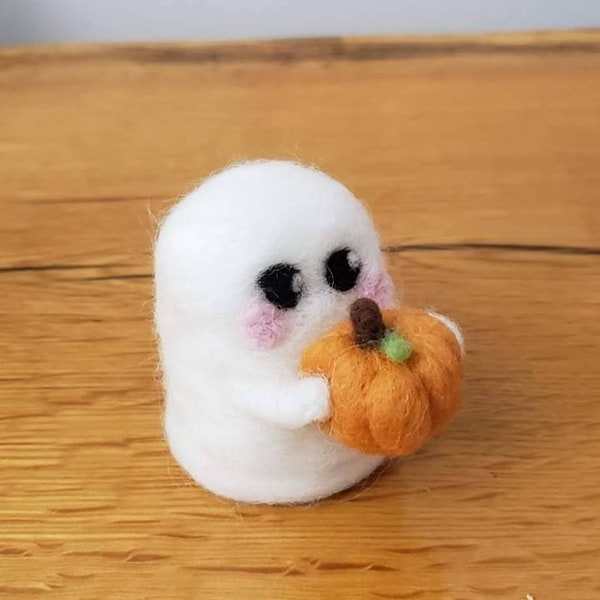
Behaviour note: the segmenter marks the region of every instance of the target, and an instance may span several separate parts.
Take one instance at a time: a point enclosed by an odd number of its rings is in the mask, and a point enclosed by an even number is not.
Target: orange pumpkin
[[[331,418],[321,426],[339,441],[362,452],[392,456],[414,453],[431,436],[440,432],[448,425],[459,406],[462,371],[462,351],[452,331],[437,319],[426,312],[406,307],[381,312],[373,301],[359,298],[351,307],[350,320],[337,325],[328,333],[307,348],[302,356],[301,369],[306,374],[325,376],[329,381],[332,410]]]

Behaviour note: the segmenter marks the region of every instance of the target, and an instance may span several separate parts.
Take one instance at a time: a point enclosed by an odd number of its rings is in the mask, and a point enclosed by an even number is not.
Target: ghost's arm
[[[291,429],[301,428],[311,423],[324,420],[329,416],[329,389],[326,379],[319,377],[301,377],[296,379],[274,380],[266,382],[244,382],[244,386],[234,400],[238,408],[248,414],[273,425]]]
[[[464,337],[462,332],[458,324],[453,321],[448,317],[432,311],[428,311],[430,315],[445,325],[449,329],[451,330],[454,335],[460,346],[461,351],[464,355]]]

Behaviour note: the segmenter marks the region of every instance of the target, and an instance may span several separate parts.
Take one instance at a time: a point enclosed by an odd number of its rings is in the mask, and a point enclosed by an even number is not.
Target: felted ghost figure
[[[217,494],[240,501],[260,503],[292,503],[312,501],[344,489],[362,480],[384,460],[383,456],[364,454],[346,447],[320,430],[318,424],[329,416],[329,390],[325,378],[301,375],[298,368],[303,350],[335,324],[347,318],[350,305],[359,297],[371,298],[382,308],[392,307],[395,294],[380,251],[378,238],[366,210],[344,186],[318,170],[283,161],[260,161],[236,165],[212,176],[175,206],[161,226],[155,249],[156,319],[166,394],[165,409],[165,434],[174,457],[198,483]]]

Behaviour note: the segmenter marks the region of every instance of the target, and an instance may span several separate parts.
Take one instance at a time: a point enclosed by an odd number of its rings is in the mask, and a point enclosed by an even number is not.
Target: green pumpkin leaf
[[[406,339],[394,331],[388,331],[384,337],[380,344],[380,350],[391,360],[395,362],[404,362],[412,355],[412,346]]]

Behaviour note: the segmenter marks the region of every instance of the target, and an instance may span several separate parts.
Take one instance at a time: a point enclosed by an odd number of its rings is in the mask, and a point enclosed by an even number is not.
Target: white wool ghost
[[[317,500],[362,481],[385,457],[362,454],[344,446],[322,432],[317,425],[329,415],[328,385],[324,378],[301,376],[298,369],[302,350],[334,324],[347,318],[350,304],[358,297],[371,297],[384,308],[393,305],[393,287],[385,269],[377,235],[366,210],[346,188],[319,170],[284,161],[260,161],[236,165],[212,176],[175,206],[161,226],[155,249],[156,319],[166,394],[164,427],[173,456],[197,482],[219,495],[241,501],[261,503],[290,503]],[[337,252],[345,270],[357,277],[350,289],[338,290],[331,284],[331,257]],[[275,283],[275,290],[265,291],[264,279]]]

